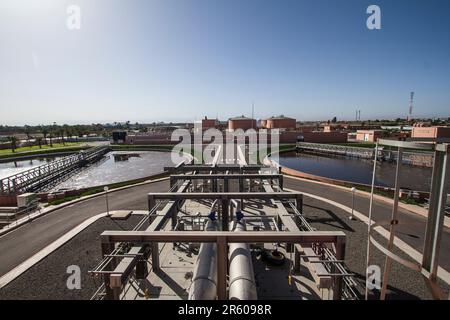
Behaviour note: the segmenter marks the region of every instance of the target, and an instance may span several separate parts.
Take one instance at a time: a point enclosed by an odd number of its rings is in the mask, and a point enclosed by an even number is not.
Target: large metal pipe
[[[229,297],[230,300],[257,300],[257,293],[255,280],[252,261],[250,249],[248,243],[230,243],[229,252]],[[230,230],[234,227],[235,232],[245,231],[246,227],[244,221],[238,221],[236,220],[231,223]]]
[[[191,287],[190,287],[188,299],[191,300],[215,300],[217,295],[217,264],[216,255],[217,247],[216,243],[202,243],[200,247],[198,256],[196,262]],[[218,231],[218,226],[217,221],[209,218],[204,231]]]

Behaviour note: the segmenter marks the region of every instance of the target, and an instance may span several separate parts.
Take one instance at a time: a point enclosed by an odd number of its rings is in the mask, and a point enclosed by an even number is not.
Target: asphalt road
[[[57,210],[31,222],[0,238],[0,275],[3,275],[88,218],[106,211],[105,198],[100,196]],[[109,199],[110,210],[148,210],[146,193],[151,192],[161,192],[169,189],[169,182],[167,180],[143,185],[111,193]],[[286,177],[284,183],[284,187],[313,194],[338,202],[351,207],[351,192],[330,186],[322,185],[307,181],[298,180]],[[413,247],[420,251],[422,249],[425,226],[425,218],[409,212],[400,208],[399,215],[400,223],[397,236]],[[376,200],[372,217],[376,221],[389,219],[391,212],[391,207],[383,202]],[[363,213],[367,213],[369,206],[369,198],[358,196],[355,201],[355,209]],[[449,231],[447,228],[442,238],[441,253],[449,253],[450,245]],[[445,257],[441,255],[440,265],[450,271],[450,258],[448,254]],[[304,202],[308,204],[308,197]]]

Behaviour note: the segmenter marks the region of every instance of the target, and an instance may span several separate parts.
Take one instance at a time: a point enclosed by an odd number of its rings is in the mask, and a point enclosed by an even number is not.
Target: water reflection
[[[113,153],[114,160],[115,162],[124,161],[128,161],[130,158],[135,157],[140,157],[140,154],[136,153],[129,153],[123,154],[119,153],[115,153],[114,155]]]
[[[280,154],[280,165],[314,175],[335,179],[365,184],[371,184],[372,176],[373,162],[369,160],[353,158],[337,157],[328,157],[303,153],[289,152]],[[400,180],[400,184],[401,188],[407,188],[420,191],[429,191],[431,182],[432,169],[428,168],[403,165],[401,169]],[[377,166],[375,181],[376,185],[382,186],[393,187],[395,179],[395,165],[387,162],[377,163]],[[450,179],[446,183],[450,188]]]

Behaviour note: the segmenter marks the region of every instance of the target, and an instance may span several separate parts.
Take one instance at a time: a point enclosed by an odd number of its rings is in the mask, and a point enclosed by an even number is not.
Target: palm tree
[[[41,130],[44,137],[44,141],[46,141],[43,143],[47,144],[47,137],[49,133],[49,131],[47,127],[43,127],[42,130]]]
[[[49,140],[50,146],[52,149],[53,145],[52,140],[53,136],[53,132],[52,130],[49,134]]]
[[[64,124],[62,129],[63,139],[63,145],[64,143],[64,132],[66,136],[69,140],[70,136],[70,129],[69,125],[65,124]]]
[[[65,131],[67,139],[70,139],[72,138],[73,134],[72,127],[71,129],[68,125],[66,129],[65,127]],[[71,140],[69,140],[70,143]]]
[[[30,126],[26,125],[25,124],[24,131],[27,137],[27,143],[28,143],[31,137],[31,130]]]
[[[17,148],[17,141],[18,141],[16,137],[15,136],[12,136],[8,137],[8,139],[10,142],[11,149],[13,153],[14,153]]]
[[[63,130],[62,128],[58,130],[58,133],[61,138],[62,143],[65,147],[64,132],[64,128]]]
[[[37,137],[36,139],[37,145],[38,143],[40,150],[42,148],[42,144],[43,138],[41,137]]]

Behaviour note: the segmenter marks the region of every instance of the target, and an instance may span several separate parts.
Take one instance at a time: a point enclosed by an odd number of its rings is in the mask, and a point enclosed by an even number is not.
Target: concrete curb
[[[89,226],[101,218],[107,216],[107,212],[101,213],[87,219],[59,238],[42,249],[31,257],[26,260],[8,272],[0,278],[0,289],[7,285],[37,263],[55,251],[77,235]],[[132,214],[142,214],[147,212],[141,211],[133,211]]]
[[[406,254],[418,263],[422,263],[422,254],[402,240],[395,236],[394,241],[394,245],[396,246]],[[322,197],[307,193],[302,192],[305,196],[325,202],[330,204],[347,212],[351,214],[352,210],[351,208],[334,201]],[[438,267],[438,276],[441,280],[450,285],[450,273],[442,267]],[[369,220],[367,216],[356,210],[354,210],[353,213],[356,218],[363,222],[367,225],[376,223],[374,220]],[[374,228],[381,236],[388,240],[389,238],[389,231],[382,227],[380,226]],[[286,192],[287,191],[295,192],[296,190],[285,188]]]
[[[90,195],[66,202],[59,205],[50,207],[46,210],[44,210],[36,214],[31,214],[28,219],[28,216],[18,220],[19,222],[13,226],[9,227],[10,228],[4,227],[0,232],[0,238],[5,235],[34,220],[48,214],[68,206],[98,197],[105,195],[105,192],[102,192]],[[162,181],[170,179],[167,177],[161,178],[146,181],[127,186],[122,187],[110,190],[108,193],[109,194],[130,188],[149,184]]]

